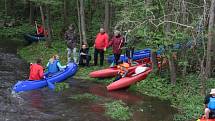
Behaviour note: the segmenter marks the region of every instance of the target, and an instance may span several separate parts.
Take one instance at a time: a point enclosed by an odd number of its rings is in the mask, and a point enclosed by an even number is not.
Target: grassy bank
[[[203,113],[203,99],[205,98],[200,95],[200,82],[197,77],[196,75],[190,75],[185,78],[181,78],[177,80],[177,84],[174,86],[170,84],[169,83],[166,78],[160,78],[155,75],[150,75],[146,80],[142,81],[135,85],[131,86],[131,90],[137,91],[141,93],[146,95],[158,97],[165,100],[170,100],[173,106],[179,109],[180,114],[176,115],[176,120],[180,121],[184,121],[197,118]],[[67,60],[66,55],[67,52],[65,43],[62,41],[54,41],[52,44],[52,48],[46,48],[45,46],[45,42],[35,43],[31,45],[21,49],[18,52],[20,56],[29,62],[34,62],[35,59],[39,57],[43,59],[43,65],[45,66],[51,56],[55,54],[59,54],[62,65],[66,64]],[[75,78],[82,79],[93,80],[107,84],[113,79],[108,79],[102,80],[89,78],[88,74],[92,71],[101,69],[107,67],[108,65],[106,62],[104,67],[95,66],[85,67],[86,68],[80,67],[79,70],[75,76]],[[215,80],[211,78],[211,80],[207,82],[207,91],[210,91],[211,88],[215,87]],[[91,59],[91,63],[93,62]],[[93,54],[93,52],[90,53]]]
[[[190,75],[185,78],[181,78],[177,80],[177,84],[174,86],[169,83],[166,78],[159,78],[154,75],[150,75],[146,80],[142,81],[137,84],[132,86],[129,90],[137,91],[150,96],[159,97],[160,99],[169,100],[171,101],[173,107],[177,107],[175,108],[179,109],[179,114],[175,115],[175,120],[180,121],[189,121],[195,119],[196,119],[203,114],[203,103],[204,97],[201,96],[200,91],[200,82],[196,75]],[[207,92],[209,92],[211,88],[215,88],[215,79],[212,79],[207,81]]]

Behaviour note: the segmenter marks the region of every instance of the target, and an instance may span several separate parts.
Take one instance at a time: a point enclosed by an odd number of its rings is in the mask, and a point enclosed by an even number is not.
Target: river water
[[[21,42],[2,40],[0,43],[0,121],[114,121],[114,120],[105,115],[105,111],[104,104],[111,100],[121,100],[129,106],[132,111],[133,115],[129,121],[172,121],[176,109],[171,108],[169,103],[166,101],[162,101],[156,98],[145,96],[138,94],[129,92],[125,90],[111,92],[107,92],[104,86],[100,84],[93,82],[85,80],[78,80],[70,78],[66,81],[70,84],[70,88],[64,91],[57,93],[49,90],[48,88],[16,94],[12,94],[11,87],[19,80],[28,78],[28,64],[23,60],[18,57],[17,52],[17,48],[23,46]],[[97,96],[102,99],[96,101],[92,101],[88,100],[80,101],[75,100],[69,97],[79,94],[84,94],[89,93]]]

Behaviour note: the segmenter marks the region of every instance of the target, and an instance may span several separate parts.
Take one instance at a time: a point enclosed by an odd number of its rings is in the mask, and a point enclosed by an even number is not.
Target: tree
[[[85,21],[85,17],[84,8],[84,1],[82,0],[80,0],[80,15],[81,25],[82,39],[84,40],[82,40],[84,44],[87,44],[86,35]]]
[[[209,20],[208,33],[208,37],[207,50],[207,54],[206,61],[207,59],[206,64],[206,76],[209,77],[211,76],[212,69],[211,68],[212,54],[213,56],[212,50],[213,52],[212,48],[213,48],[212,46],[214,42],[213,43],[213,39],[214,33],[215,35],[213,28],[214,30],[214,16],[215,12],[214,14],[215,6],[215,0],[211,0],[211,5],[209,15]]]

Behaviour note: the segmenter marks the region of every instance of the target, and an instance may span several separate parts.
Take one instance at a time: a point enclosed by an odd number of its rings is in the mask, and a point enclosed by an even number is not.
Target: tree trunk
[[[78,21],[78,27],[79,35],[80,43],[80,47],[82,44],[82,40],[81,27],[81,22],[80,13],[80,9],[79,0],[77,0],[77,7]]]
[[[28,1],[29,5],[29,23],[32,24],[33,22],[33,12],[34,14],[33,9],[33,5],[31,1],[30,0]]]
[[[215,0],[211,0],[211,4],[209,16],[210,16],[209,19],[208,35],[207,51],[206,62],[206,76],[209,77],[211,76],[211,69],[212,71],[211,67],[212,55],[213,54],[212,51],[212,44],[214,33],[214,29],[213,31],[214,27],[214,12],[215,4]]]
[[[175,85],[176,83],[176,71],[174,61],[172,54],[171,53],[171,57],[170,55],[168,59],[170,72],[171,84]]]
[[[104,28],[107,33],[109,33],[109,19],[110,21],[109,17],[110,19],[109,15],[110,17],[109,12],[109,0],[105,0],[105,16],[104,20],[105,18],[104,23]]]
[[[68,9],[67,11],[68,7],[68,0],[64,0],[64,2],[63,6],[64,10],[63,9],[64,13],[63,11],[64,24],[65,28],[68,24]]]
[[[157,58],[157,56],[156,52],[152,50],[151,53],[151,58],[152,64],[153,72],[156,72],[158,68],[157,64],[158,64],[157,60],[156,56]]]
[[[50,19],[51,21],[50,14],[50,9],[48,5],[47,8],[47,30],[48,34],[47,41],[46,43],[47,47],[51,47],[51,38],[52,40],[51,35],[52,35],[51,28]]]
[[[44,14],[42,5],[40,5],[40,12],[41,16],[42,24],[44,28],[44,32],[46,32],[46,27]],[[47,34],[45,34],[45,39],[47,39]]]
[[[84,9],[84,1],[82,0],[80,0],[80,11],[81,25],[81,29],[83,38],[82,42],[83,40],[83,43],[87,45],[86,35],[85,24],[85,16],[84,12],[85,14]]]
[[[5,18],[8,18],[6,17],[8,13],[7,12],[7,0],[4,1],[5,14]]]

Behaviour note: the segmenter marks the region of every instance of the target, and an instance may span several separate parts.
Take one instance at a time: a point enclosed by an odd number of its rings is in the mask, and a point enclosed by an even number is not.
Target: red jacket
[[[37,64],[31,64],[30,69],[30,73],[29,80],[41,80],[43,78],[44,74],[43,67],[41,65]]]
[[[109,46],[112,46],[113,50],[113,53],[116,54],[121,54],[121,49],[124,45],[124,38],[121,36],[118,37],[114,36],[109,43]]]
[[[105,32],[104,34],[98,33],[95,40],[95,48],[98,49],[103,49],[108,47],[108,36]]]

